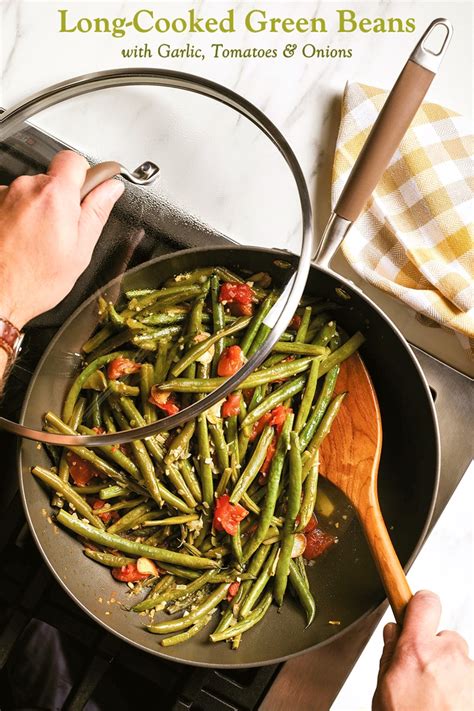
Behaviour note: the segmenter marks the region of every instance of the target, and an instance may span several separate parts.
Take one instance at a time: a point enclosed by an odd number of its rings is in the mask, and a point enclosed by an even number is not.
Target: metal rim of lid
[[[302,229],[302,239],[298,265],[283,293],[284,304],[264,344],[238,371],[215,390],[177,413],[145,426],[115,433],[100,435],[58,435],[30,428],[0,417],[0,427],[18,436],[60,446],[84,445],[91,447],[126,443],[172,429],[197,416],[224,398],[263,362],[288,325],[304,291],[312,259],[312,215],[310,197],[303,173],[295,154],[282,134],[261,110],[235,92],[219,84],[195,75],[177,71],[151,68],[108,70],[79,76],[52,86],[31,96],[0,115],[0,141],[4,141],[27,120],[33,116],[66,100],[107,88],[135,85],[150,85],[181,89],[202,95],[220,102],[235,110],[257,126],[277,148],[287,164],[295,181],[301,209]]]

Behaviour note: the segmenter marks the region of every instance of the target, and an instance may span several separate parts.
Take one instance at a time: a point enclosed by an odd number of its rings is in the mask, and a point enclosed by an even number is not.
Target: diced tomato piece
[[[228,303],[233,302],[245,305],[251,303],[254,299],[254,293],[250,287],[246,283],[226,282],[220,287],[219,298],[219,302],[224,303]]]
[[[175,415],[180,409],[176,401],[174,394],[168,391],[160,391],[156,385],[152,386],[149,398],[149,402],[153,404],[162,410],[168,415]]]
[[[289,415],[293,412],[291,408],[287,408],[281,404],[272,410],[264,414],[253,426],[249,440],[254,441],[267,425],[274,426],[276,427],[277,434],[280,435],[285,421]]]
[[[237,532],[239,523],[247,516],[249,512],[239,504],[234,504],[230,503],[228,494],[225,494],[216,499],[213,520],[213,526],[218,531],[225,531],[230,535],[234,536]]]
[[[249,388],[241,390],[246,404],[249,404],[252,398],[254,393],[254,389],[252,388]]]
[[[141,364],[127,358],[119,357],[109,362],[107,369],[107,377],[111,380],[116,380],[123,376],[138,372],[141,368]]]
[[[311,560],[321,555],[333,545],[334,545],[337,539],[333,536],[324,532],[318,528],[317,528],[306,534],[306,547],[303,555],[307,560]]]
[[[232,600],[236,595],[240,587],[240,582],[234,581],[236,582],[231,583],[230,588],[229,586],[228,593],[226,599],[229,602],[233,601]]]
[[[280,435],[284,424],[286,420],[293,411],[292,409],[283,405],[279,405],[271,411],[272,416],[270,422],[271,425],[276,427],[277,434]]]
[[[221,409],[221,413],[223,418],[228,418],[232,416],[238,415],[240,412],[240,393],[236,392],[237,393],[231,393],[223,404]]]
[[[99,477],[100,473],[96,470],[94,466],[70,451],[69,451],[66,456],[71,476],[76,486],[86,486],[91,479],[95,477]]]
[[[309,521],[304,530],[304,534],[310,533],[317,528],[318,524],[317,516],[313,513]]]
[[[106,430],[102,427],[96,426],[92,428],[97,435],[101,435],[105,434]]]
[[[145,579],[149,577],[149,573],[140,573],[138,570],[136,565],[131,563],[127,565],[120,567],[112,568],[112,576],[117,580],[121,582],[136,582]]]
[[[271,410],[262,416],[253,426],[249,439],[252,443],[261,433],[268,424],[270,424],[272,417]]]
[[[291,320],[288,327],[293,330],[298,330],[301,324],[302,319],[300,315],[295,314]]]
[[[275,435],[268,446],[265,459],[260,469],[261,473],[266,475],[268,473],[274,455],[276,451],[277,440],[277,436]]]
[[[224,349],[217,366],[217,372],[220,377],[228,377],[234,375],[241,367],[244,364],[245,360],[242,349],[237,345],[233,345]]]
[[[229,307],[230,313],[235,316],[251,316],[253,313],[253,305],[251,302],[246,304],[235,302],[230,302]]]
[[[113,510],[114,511],[105,511],[102,513],[98,514],[99,518],[105,523],[111,523],[117,521],[120,517],[117,511]],[[93,510],[97,510],[101,509],[105,506],[105,502],[97,498],[91,499],[91,506]]]

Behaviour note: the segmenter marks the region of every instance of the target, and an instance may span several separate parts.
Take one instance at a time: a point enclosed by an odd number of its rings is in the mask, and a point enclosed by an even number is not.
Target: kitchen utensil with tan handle
[[[381,512],[377,491],[377,479],[382,443],[382,423],[376,395],[369,375],[360,357],[357,353],[342,365],[338,381],[338,391],[348,391],[329,436],[323,443],[321,449],[321,473],[347,495],[356,510],[397,622],[402,624],[405,608],[412,596],[406,577],[390,538]],[[326,267],[353,223],[358,217],[399,145],[424,98],[449,43],[453,28],[448,20],[437,19],[429,26],[407,62],[385,103],[363,147],[331,216],[316,254],[318,264]],[[444,28],[445,33],[441,46],[436,53],[425,45],[433,32],[439,27]]]

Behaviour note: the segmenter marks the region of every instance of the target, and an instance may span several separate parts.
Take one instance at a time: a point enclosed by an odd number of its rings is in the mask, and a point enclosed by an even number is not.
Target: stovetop
[[[0,675],[0,709],[86,709],[90,711],[119,711],[153,699],[162,710],[220,711],[274,711],[296,705],[302,711],[328,709],[385,610],[384,605],[356,625],[342,637],[321,648],[281,665],[241,670],[203,670],[165,661],[140,651],[105,632],[84,614],[57,584],[43,562],[28,532],[17,487],[15,440],[0,431],[0,448],[3,464],[0,480]],[[0,411],[8,417],[17,417],[32,371],[55,330],[83,299],[121,271],[160,254],[202,244],[220,244],[226,238],[155,196],[149,200],[144,214],[139,190],[130,187],[112,214],[89,267],[66,300],[53,311],[35,320],[28,328],[22,357],[10,375]],[[469,436],[470,380],[415,348],[417,356],[431,386],[440,424],[442,453],[441,480],[433,524],[459,482],[470,460],[465,444]],[[17,174],[42,172],[53,155],[63,146],[54,139],[29,127],[0,149],[0,184],[8,184]],[[316,674],[317,669],[325,669],[324,675]],[[54,689],[48,698],[47,687]]]

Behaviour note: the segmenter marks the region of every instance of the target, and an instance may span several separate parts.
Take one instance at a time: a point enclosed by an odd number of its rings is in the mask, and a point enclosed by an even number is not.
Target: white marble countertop
[[[436,17],[448,16],[456,29],[450,50],[430,90],[429,98],[472,117],[472,3],[443,0],[436,2],[390,1],[355,3],[281,1],[249,2],[170,1],[158,3],[124,2],[56,2],[5,0],[0,4],[1,62],[0,106],[6,107],[47,86],[77,75],[117,67],[161,67],[199,74],[234,89],[262,109],[284,134],[301,163],[313,200],[316,236],[320,235],[329,211],[329,187],[340,96],[347,80],[390,88],[424,28]],[[75,100],[73,105],[52,109],[38,118],[38,124],[95,157],[120,160],[131,168],[148,158],[159,162],[163,174],[157,189],[215,227],[242,242],[297,248],[298,217],[293,186],[279,156],[248,122],[209,100],[168,89],[130,87],[104,91]],[[59,34],[58,8],[69,9],[71,18],[128,15],[146,5],[162,16],[182,16],[192,6],[199,14],[221,16],[230,7],[234,8],[237,25],[251,8],[264,8],[268,16],[327,17],[329,31],[323,35],[253,34],[240,30],[233,35],[136,34],[120,39],[104,34]],[[472,579],[466,580],[466,554],[472,550],[472,517],[468,506],[473,494],[471,468],[410,573],[413,587],[429,587],[441,593],[445,608],[442,625],[457,628],[473,644]],[[461,340],[447,331],[420,325],[411,311],[373,288],[364,286],[365,291],[380,304],[414,343],[465,372],[473,371]],[[222,43],[229,48],[255,47],[280,50],[289,42],[352,50],[352,58],[336,59],[275,58],[263,59],[213,59],[211,43]],[[332,708],[347,711],[369,708],[381,644],[378,630]],[[335,11],[339,7],[351,8],[361,17],[414,17],[417,30],[411,34],[337,34],[334,30]],[[184,48],[188,42],[201,49],[207,58],[165,58],[124,59],[120,51],[146,42],[154,52],[160,43]],[[347,277],[360,282],[340,255],[332,265]]]

